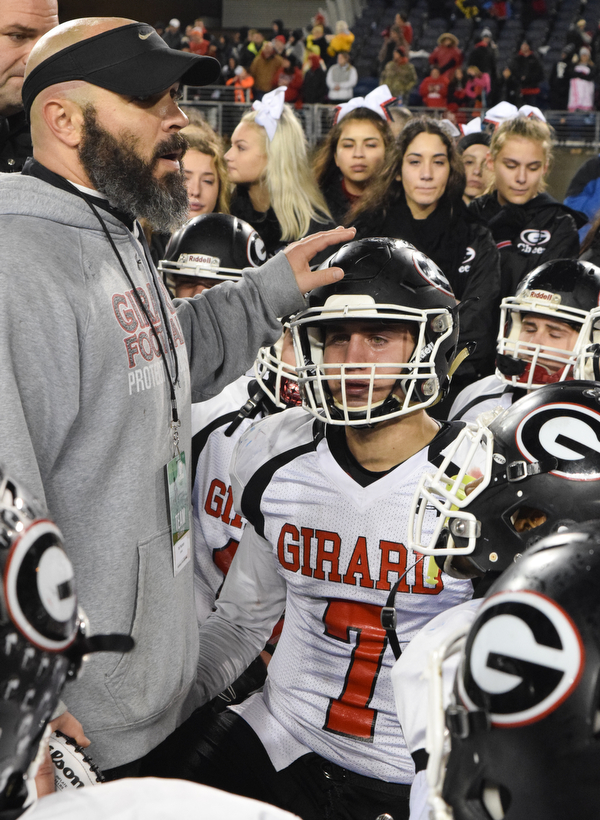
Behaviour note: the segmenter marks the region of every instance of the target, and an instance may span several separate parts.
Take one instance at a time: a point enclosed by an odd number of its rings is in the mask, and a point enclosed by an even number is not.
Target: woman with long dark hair
[[[453,393],[475,380],[493,371],[499,299],[500,279],[499,255],[490,232],[476,217],[470,215],[462,199],[465,186],[465,174],[461,158],[446,131],[435,121],[429,118],[418,118],[408,122],[398,140],[398,147],[391,161],[382,169],[364,197],[348,215],[347,223],[357,226],[357,237],[388,236],[409,241],[433,260],[447,276],[455,295],[464,305],[460,310],[460,329],[459,345],[475,340],[477,347],[460,367],[454,381]]]
[[[371,182],[381,167],[391,156],[394,143],[393,133],[385,115],[366,107],[359,107],[352,110],[334,124],[316,155],[313,164],[313,169],[317,183],[326,201],[333,218],[339,224],[343,224],[350,207],[364,196]]]

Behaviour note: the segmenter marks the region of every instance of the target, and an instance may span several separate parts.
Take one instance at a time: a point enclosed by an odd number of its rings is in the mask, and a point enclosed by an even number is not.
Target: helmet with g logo
[[[444,568],[451,573],[460,565],[463,573],[481,574],[489,571],[502,572],[540,538],[574,522],[600,517],[600,382],[566,381],[534,390],[484,426],[469,425],[459,434],[436,473],[423,475],[414,498],[415,525],[410,547],[425,554],[449,557],[443,560]],[[424,537],[425,510],[433,508],[439,513],[432,537]],[[481,479],[471,493],[465,487],[465,477]]]
[[[26,807],[34,794],[29,787],[38,765],[36,757],[39,745],[66,681],[78,673],[83,655],[97,651],[128,652],[133,646],[133,639],[125,635],[86,636],[86,621],[83,612],[78,608],[73,567],[64,549],[61,533],[26,490],[0,466],[0,680],[0,815],[13,818]]]
[[[576,525],[542,540],[501,576],[491,588],[466,638],[451,700],[445,714],[451,744],[442,791],[444,802],[452,808],[454,820],[523,820],[564,820],[567,816],[583,820],[596,820],[600,798],[600,712],[598,683],[600,671],[600,520]]]

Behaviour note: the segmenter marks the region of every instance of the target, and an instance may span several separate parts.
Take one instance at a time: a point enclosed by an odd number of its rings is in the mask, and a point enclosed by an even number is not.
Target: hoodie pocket
[[[106,687],[127,723],[143,722],[166,710],[191,684],[196,674],[198,638],[198,629],[194,610],[192,569],[190,564],[174,579],[170,543],[170,531],[165,531],[138,545],[138,564],[137,593],[131,635],[136,643],[134,649],[122,657],[116,667],[105,679]]]

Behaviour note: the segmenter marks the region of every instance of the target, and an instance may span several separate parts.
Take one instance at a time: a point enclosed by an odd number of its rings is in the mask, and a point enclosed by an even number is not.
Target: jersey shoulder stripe
[[[454,417],[455,420],[459,420],[474,407],[489,400],[495,399],[499,399],[505,394],[514,392],[514,388],[510,385],[505,385],[501,391],[496,391],[479,395],[474,398],[470,401],[459,411],[458,411]]]
[[[205,447],[210,436],[213,432],[221,427],[231,423],[237,417],[239,409],[225,414],[215,419],[192,437],[192,460],[191,475],[195,477],[197,468],[198,461]]]
[[[247,402],[249,394],[249,386],[252,380],[249,376],[244,375],[226,387],[216,396],[208,400],[192,404],[192,436],[194,436],[217,419],[231,412],[240,408]]]
[[[277,415],[268,417],[257,423],[244,433],[237,444],[232,458],[230,475],[236,509],[253,524],[259,534],[263,533],[264,523],[260,507],[260,502],[264,491],[276,471],[302,454],[314,451],[324,435],[324,425],[301,408],[291,408]]]
[[[427,455],[428,461],[437,467],[439,467],[445,456],[445,450],[455,439],[461,430],[466,426],[466,422],[454,421],[441,422],[442,428],[435,437],[428,448]]]

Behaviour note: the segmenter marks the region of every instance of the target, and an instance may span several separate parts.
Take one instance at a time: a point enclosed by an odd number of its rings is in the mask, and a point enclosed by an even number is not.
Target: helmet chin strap
[[[533,378],[533,383],[552,384],[559,382],[566,368],[566,366],[557,371],[550,371],[547,367],[542,364],[537,364],[534,369]]]
[[[383,406],[390,397],[392,396],[398,382],[396,383],[390,392],[390,394],[380,401],[374,402],[370,405],[373,408],[377,409]],[[369,409],[369,405],[362,405],[364,406],[354,407],[350,412],[363,413],[367,413]],[[344,404],[334,398],[332,398],[333,403],[336,408],[344,413]],[[396,400],[399,401],[397,398],[396,396]]]
[[[373,402],[370,406],[371,411],[370,416],[369,426],[376,424],[378,420],[378,416],[382,416],[392,412],[402,405],[402,401],[396,396],[394,391],[401,385],[398,379],[388,395],[382,400],[378,402]],[[369,405],[364,405],[360,407],[348,408],[344,409],[344,405],[332,396],[332,402],[333,406],[339,413],[341,418],[347,418],[354,421],[365,420],[369,412]]]
[[[530,380],[530,371],[531,363],[523,359],[518,359],[498,353],[496,362],[497,366],[501,373],[508,377],[517,376],[519,381],[526,385]],[[552,371],[538,360],[533,372],[531,382],[535,384],[553,384],[562,380],[562,376],[564,372],[570,365],[566,365],[556,371]]]

